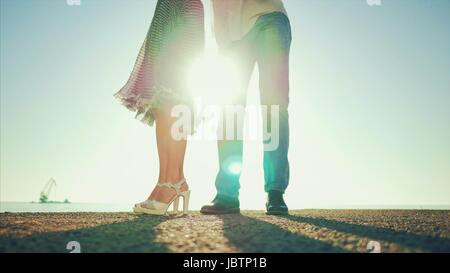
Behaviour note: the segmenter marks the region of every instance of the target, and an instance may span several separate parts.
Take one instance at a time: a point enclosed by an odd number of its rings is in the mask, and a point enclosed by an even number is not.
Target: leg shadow
[[[342,232],[349,233],[360,236],[369,238],[375,240],[385,241],[412,248],[416,248],[430,252],[450,252],[450,240],[447,238],[435,237],[427,235],[423,235],[402,231],[397,231],[387,228],[368,226],[348,223],[320,218],[314,218],[291,215],[286,216],[279,216],[290,220],[327,228]]]
[[[168,249],[163,245],[154,242],[157,234],[155,227],[168,219],[162,216],[141,216],[135,219],[118,223],[108,224],[95,227],[78,229],[60,232],[49,232],[39,233],[24,237],[0,237],[0,252],[25,252],[29,253],[38,252],[60,252],[67,253],[71,251],[66,248],[67,243],[71,241],[76,241],[80,243],[81,247],[81,252],[147,252],[168,252]]]
[[[284,230],[273,224],[262,221],[240,214],[232,215],[219,215],[223,222],[224,230],[224,237],[228,239],[230,243],[244,253],[254,252],[263,253],[279,253],[326,252],[347,252],[344,249],[335,247],[328,243],[313,239]]]

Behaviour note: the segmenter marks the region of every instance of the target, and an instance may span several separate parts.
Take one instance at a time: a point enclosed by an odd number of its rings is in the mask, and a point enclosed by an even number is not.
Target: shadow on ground
[[[294,253],[311,252],[347,252],[343,249],[332,245],[328,243],[316,240],[281,229],[276,225],[239,214],[234,215],[220,215],[224,226],[224,235],[229,241],[232,244],[242,252],[290,252]]]
[[[77,241],[81,244],[81,252],[168,252],[167,248],[163,245],[154,242],[156,235],[156,226],[168,219],[162,216],[142,216],[135,219],[111,224],[102,225],[94,227],[77,229],[69,231],[57,232],[48,232],[38,233],[24,237],[0,237],[0,252],[67,252],[71,252],[65,248],[69,241]]]
[[[402,231],[396,231],[391,229],[378,227],[368,226],[356,224],[352,224],[339,221],[320,218],[314,218],[291,215],[287,216],[280,216],[287,219],[301,223],[304,223],[314,225],[318,227],[323,227],[335,230],[339,232],[343,232],[364,237],[370,238],[374,240],[384,241],[401,245],[401,246],[420,249],[427,252],[450,252],[450,239],[446,238],[423,235]]]
[[[428,252],[450,252],[450,239],[448,238],[395,230],[387,228],[350,223],[318,217],[309,217],[294,215],[270,218],[273,223],[251,216],[257,216],[262,214],[255,213],[247,215],[231,215],[205,216],[194,214],[185,219],[181,218],[175,220],[171,217],[157,216],[143,216],[114,223],[99,225],[94,227],[82,228],[73,220],[68,224],[56,222],[60,227],[69,228],[73,226],[73,230],[44,232],[42,230],[49,229],[41,218],[37,225],[29,224],[34,222],[32,216],[26,218],[27,226],[34,234],[22,237],[5,232],[0,238],[0,252],[70,252],[66,248],[68,241],[77,241],[81,244],[81,252],[169,252],[181,249],[179,245],[189,244],[193,246],[187,251],[199,251],[199,241],[210,240],[213,247],[208,251],[214,252],[219,246],[226,251],[255,252],[344,252],[348,251],[332,240],[324,241],[298,233],[298,224],[308,224],[320,228],[326,228],[334,231],[399,245]],[[18,221],[13,217],[4,219],[3,226],[8,226],[15,230],[23,228],[23,220]],[[161,225],[164,221],[164,231],[169,238],[165,243],[160,240]],[[211,221],[215,221],[218,228],[211,229]],[[278,226],[278,221],[283,222],[283,227]],[[297,231],[290,232],[290,227]],[[101,215],[97,217],[111,217]],[[195,233],[190,229],[196,229]],[[177,233],[177,236],[169,236]],[[196,236],[185,236],[194,234]]]

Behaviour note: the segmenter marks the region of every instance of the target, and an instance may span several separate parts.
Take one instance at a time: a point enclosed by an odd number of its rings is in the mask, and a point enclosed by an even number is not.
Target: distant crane
[[[56,181],[52,178],[50,178],[50,179],[46,184],[40,194],[39,202],[41,203],[45,203],[49,202],[49,196],[53,187],[57,188],[56,187]]]

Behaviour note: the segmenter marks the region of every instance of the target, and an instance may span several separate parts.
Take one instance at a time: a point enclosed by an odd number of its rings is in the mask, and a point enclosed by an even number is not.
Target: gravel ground
[[[68,252],[66,246],[69,241],[79,241],[82,252],[367,252],[367,244],[371,241],[379,242],[382,252],[450,252],[450,211],[384,210],[292,210],[290,216],[268,216],[260,211],[245,211],[239,215],[207,216],[194,212],[182,217],[152,216],[137,216],[131,213],[0,213],[0,252]]]

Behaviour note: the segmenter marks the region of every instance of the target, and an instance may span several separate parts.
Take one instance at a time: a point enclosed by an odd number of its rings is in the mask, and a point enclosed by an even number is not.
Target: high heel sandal
[[[162,187],[173,189],[176,191],[176,195],[167,203],[161,202],[154,200],[147,200],[143,202],[136,204],[132,210],[136,213],[141,213],[155,215],[165,215],[167,212],[169,207],[173,202],[173,212],[178,215],[179,199],[181,197],[183,197],[183,215],[187,214],[190,194],[190,190],[185,191],[181,193],[181,187],[186,181],[184,178],[177,183],[175,184],[169,183],[171,182],[158,183],[157,186]]]

